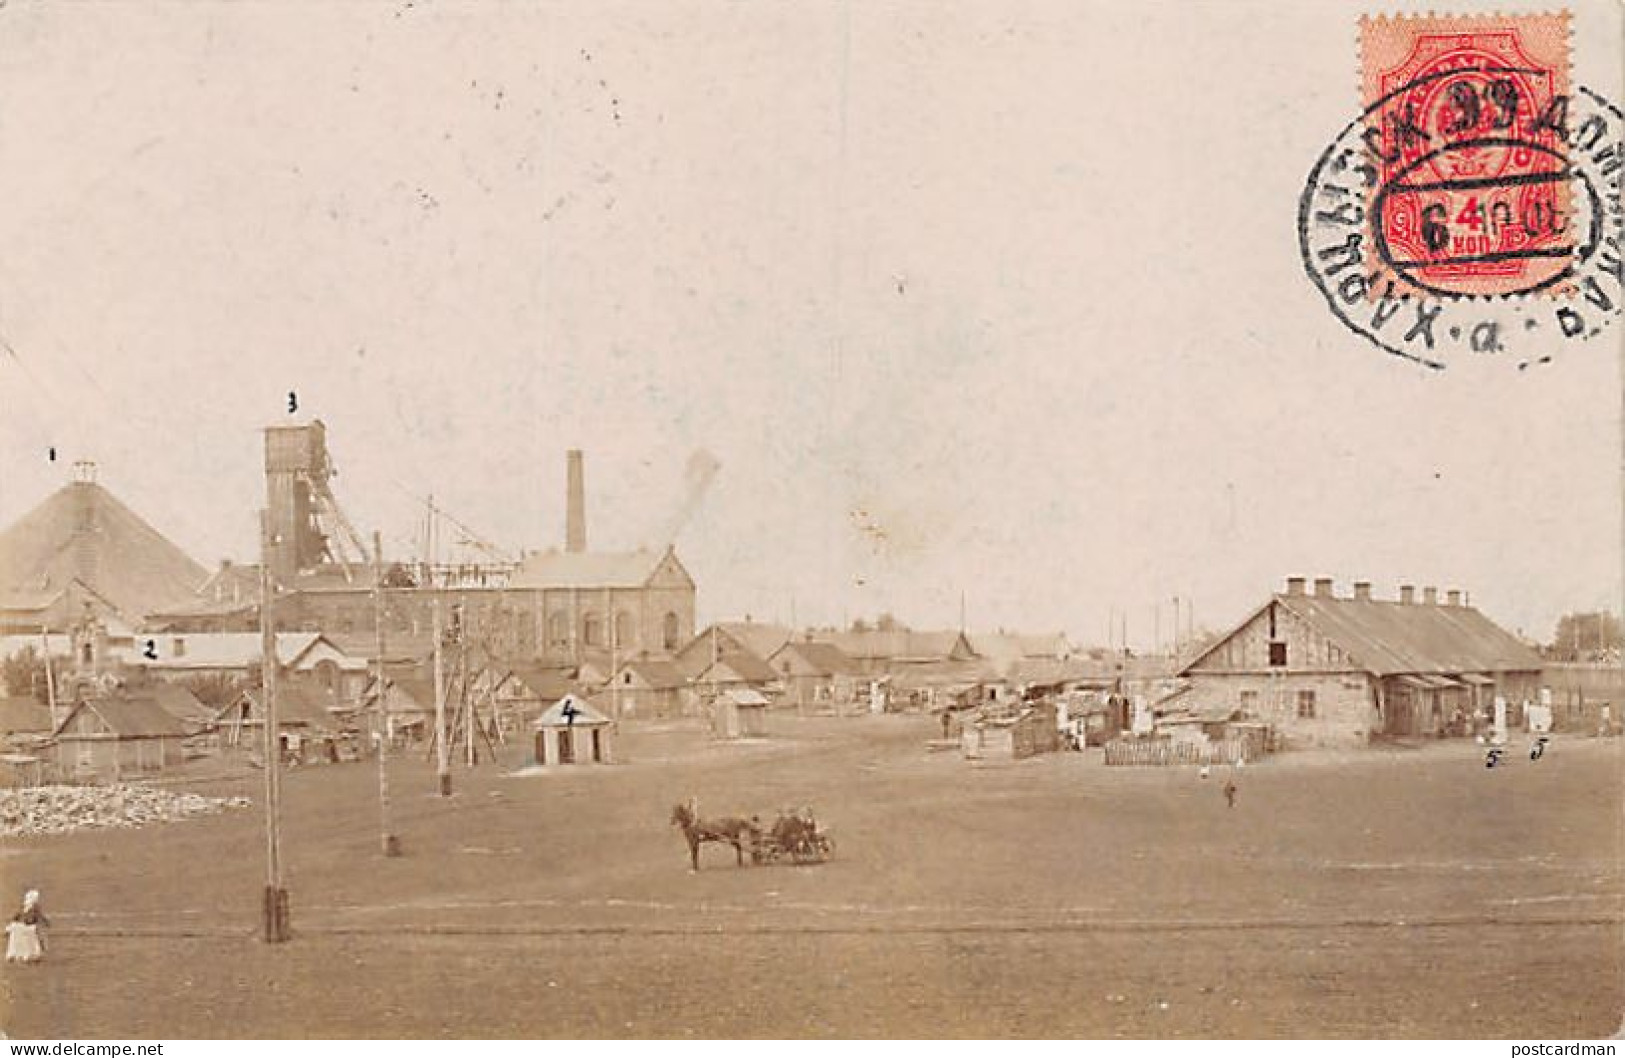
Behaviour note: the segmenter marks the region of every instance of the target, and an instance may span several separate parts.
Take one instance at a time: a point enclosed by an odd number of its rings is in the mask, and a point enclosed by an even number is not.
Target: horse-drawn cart
[[[827,831],[821,831],[810,816],[785,815],[781,817],[770,830],[756,832],[751,849],[752,861],[757,864],[768,864],[787,859],[797,864],[823,862],[834,855],[834,841]]]

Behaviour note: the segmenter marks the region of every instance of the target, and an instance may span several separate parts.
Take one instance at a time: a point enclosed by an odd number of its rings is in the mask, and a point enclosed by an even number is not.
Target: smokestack
[[[1333,578],[1322,577],[1315,580],[1315,594],[1316,596],[1329,598],[1333,596]]]
[[[1461,605],[1461,592],[1457,589],[1449,589],[1446,595],[1447,605],[1454,607]]]
[[[1405,584],[1400,586],[1399,593],[1399,603],[1408,605],[1413,604],[1415,600],[1415,585]]]
[[[1371,601],[1372,597],[1372,584],[1368,581],[1355,581],[1353,584],[1353,595],[1356,600],[1363,601]]]
[[[567,489],[566,536],[565,551],[572,553],[586,552],[587,547],[586,532],[583,455],[581,450],[572,449],[567,452]]]
[[[1423,589],[1423,603],[1426,605],[1437,605],[1438,599],[1438,595],[1436,587],[1432,586],[1425,586]]]
[[[1288,577],[1286,583],[1286,594],[1294,596],[1300,596],[1305,594],[1306,578],[1302,577]]]

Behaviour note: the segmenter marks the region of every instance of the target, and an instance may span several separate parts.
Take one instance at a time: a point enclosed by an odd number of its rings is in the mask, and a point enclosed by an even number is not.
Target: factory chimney
[[[583,458],[582,450],[572,449],[567,452],[567,489],[566,534],[565,551],[572,553],[581,553],[587,550]]]

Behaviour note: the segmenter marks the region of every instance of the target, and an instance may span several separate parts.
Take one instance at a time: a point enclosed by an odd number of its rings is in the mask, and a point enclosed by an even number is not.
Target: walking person
[[[40,905],[40,894],[38,890],[29,890],[24,896],[22,908],[7,925],[7,949],[6,958],[8,962],[36,963],[43,959],[45,948],[42,928],[50,924]]]
[[[1238,788],[1232,779],[1228,779],[1223,788],[1223,793],[1229,808],[1235,808],[1236,797]]]

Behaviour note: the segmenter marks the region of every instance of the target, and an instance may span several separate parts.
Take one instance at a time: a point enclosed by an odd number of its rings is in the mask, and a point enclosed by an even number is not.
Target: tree
[[[1615,614],[1604,611],[1569,613],[1559,618],[1551,645],[1547,649],[1548,655],[1556,660],[1573,662],[1595,659],[1608,652],[1618,650],[1622,642],[1620,621]]]
[[[902,630],[904,627],[900,621],[888,612],[883,612],[876,619],[875,626],[877,630],[887,632]]]
[[[33,697],[43,703],[48,697],[48,691],[44,657],[31,644],[0,662],[0,682],[4,683],[6,694],[19,697]],[[62,672],[65,659],[56,658],[51,661],[57,674]]]

